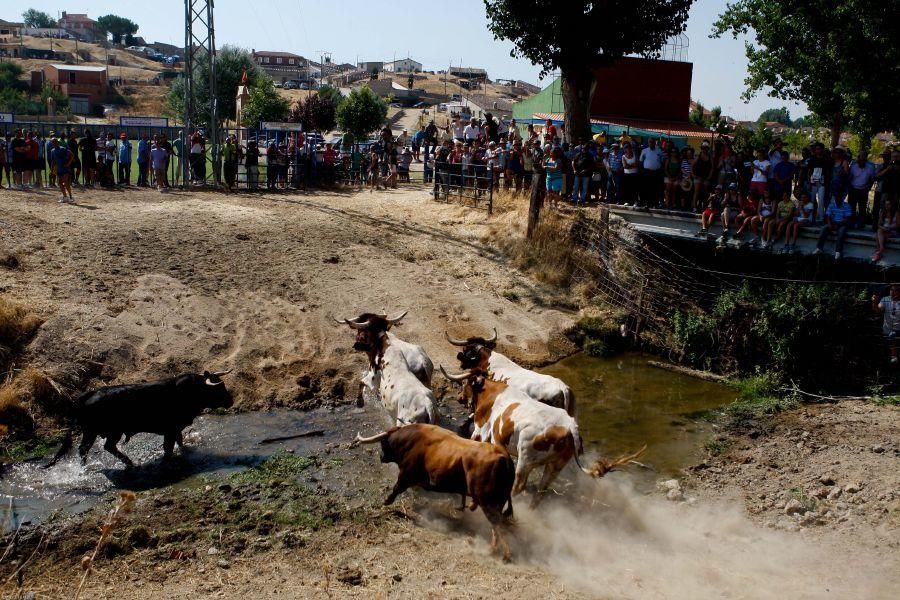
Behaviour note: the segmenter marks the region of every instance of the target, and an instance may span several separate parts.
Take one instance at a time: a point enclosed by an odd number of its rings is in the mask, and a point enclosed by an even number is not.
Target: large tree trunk
[[[837,147],[840,142],[840,136],[842,128],[843,122],[842,116],[839,112],[834,114],[831,126],[831,148]]]
[[[590,121],[590,108],[596,84],[596,79],[591,69],[584,67],[569,67],[562,70],[561,77],[561,91],[564,103],[565,111],[564,123],[567,140],[570,144],[577,144],[584,140],[589,140],[592,136]]]

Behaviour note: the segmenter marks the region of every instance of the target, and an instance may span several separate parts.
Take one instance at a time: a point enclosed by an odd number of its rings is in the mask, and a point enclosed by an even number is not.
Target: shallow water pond
[[[647,365],[649,357],[637,354],[627,354],[608,359],[601,359],[579,354],[542,369],[544,373],[558,377],[571,386],[576,396],[577,416],[586,452],[596,451],[605,457],[615,457],[647,444],[648,449],[640,460],[654,469],[650,472],[656,479],[661,475],[674,475],[702,455],[702,445],[712,434],[712,426],[702,415],[733,401],[734,391],[725,386]]]

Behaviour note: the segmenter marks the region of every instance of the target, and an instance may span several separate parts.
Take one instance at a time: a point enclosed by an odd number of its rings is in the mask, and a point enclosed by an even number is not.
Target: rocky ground
[[[635,493],[628,473],[613,473],[597,484],[570,471],[536,512],[517,501],[512,565],[490,556],[483,515],[454,511],[456,499],[409,492],[393,508],[380,505],[397,472],[370,448],[351,449],[331,438],[314,439],[301,453],[290,446],[255,468],[225,475],[193,477],[177,486],[139,486],[133,512],[118,523],[97,558],[82,597],[119,599],[223,597],[528,598],[894,598],[900,586],[900,445],[900,409],[861,402],[807,405],[737,430],[724,429],[708,446],[710,458],[649,494]],[[573,350],[561,332],[573,321],[558,291],[539,285],[514,269],[485,239],[491,221],[484,213],[431,202],[421,191],[248,196],[207,193],[76,192],[77,206],[57,206],[54,195],[0,191],[0,258],[14,256],[0,272],[0,292],[32,307],[46,321],[20,360],[50,374],[66,390],[168,375],[187,369],[235,367],[232,383],[240,409],[334,405],[336,427],[378,426],[380,416],[374,403],[355,413],[348,390],[364,364],[349,348],[353,337],[329,318],[373,309],[412,310],[398,333],[425,345],[435,361],[453,365],[453,349],[441,339],[445,328],[458,337],[498,326],[503,349],[525,363],[543,363]],[[97,542],[98,528],[117,498],[111,491],[92,512],[7,535],[0,546],[0,598],[72,598],[81,576],[81,560]]]

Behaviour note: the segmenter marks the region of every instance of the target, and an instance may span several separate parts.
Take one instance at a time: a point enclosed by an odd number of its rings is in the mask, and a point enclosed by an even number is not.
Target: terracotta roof
[[[295,58],[302,59],[303,57],[289,52],[267,51],[253,51],[253,56],[274,57],[282,57]]]
[[[591,124],[606,124],[652,131],[665,135],[684,137],[698,137],[711,136],[712,134],[709,130],[684,121],[663,121],[614,117],[591,116]],[[549,119],[556,121],[563,121],[565,116],[561,113],[535,113],[532,118],[544,120]]]

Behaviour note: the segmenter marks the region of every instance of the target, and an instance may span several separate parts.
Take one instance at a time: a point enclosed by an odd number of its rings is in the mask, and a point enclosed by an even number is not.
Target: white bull
[[[430,359],[419,346],[404,341],[387,331],[407,314],[403,313],[398,317],[390,319],[383,315],[365,314],[355,320],[345,319],[339,322],[348,325],[357,332],[357,338],[353,348],[367,352],[371,369],[361,381],[360,398],[363,385],[377,391],[383,406],[396,425],[400,426],[413,423],[426,423],[435,424],[439,421],[435,406],[436,402],[430,387],[433,366]],[[411,365],[407,355],[412,356],[415,365]]]
[[[446,339],[453,345],[462,348],[457,357],[463,369],[480,369],[491,374],[495,380],[507,383],[510,387],[520,390],[530,397],[543,403],[563,409],[571,416],[575,415],[575,396],[570,387],[558,378],[523,368],[496,350],[497,332],[494,328],[494,337],[488,339],[477,337],[460,340],[452,338],[445,332]]]

